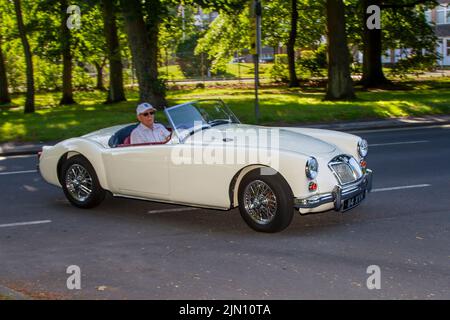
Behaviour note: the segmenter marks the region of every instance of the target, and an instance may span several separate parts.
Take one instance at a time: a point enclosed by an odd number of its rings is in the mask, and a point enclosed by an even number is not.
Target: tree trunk
[[[1,48],[2,38],[0,34],[0,104],[4,104],[12,102],[11,101],[10,96],[8,90],[8,84],[6,70],[5,63],[3,55]]]
[[[327,0],[327,7],[328,51],[328,57],[329,61],[328,66],[328,83],[326,97],[327,100],[339,100],[354,99],[355,95],[352,81],[350,73],[350,65],[349,52],[345,27],[345,18],[344,5],[342,0]]]
[[[382,0],[363,0],[362,2],[363,32],[363,75],[361,81],[365,88],[372,87],[378,87],[389,83],[384,74],[382,68],[382,33],[380,29],[369,30],[366,23],[369,16],[366,12],[369,5],[378,5],[381,9]]]
[[[63,62],[63,78],[62,93],[62,97],[60,101],[60,105],[67,105],[76,103],[73,98],[72,73],[72,54],[70,44],[71,46],[71,34],[69,29],[66,24],[68,16],[66,12],[68,5],[67,0],[60,0],[61,14],[61,37],[60,39],[61,43],[61,47]]]
[[[299,87],[299,82],[296,74],[295,57],[295,44],[297,36],[298,13],[297,4],[297,0],[291,0],[291,26],[288,43],[287,44],[288,65],[289,71],[289,87]]]
[[[33,113],[35,110],[35,104],[34,97],[35,93],[33,67],[32,56],[29,43],[26,34],[25,27],[23,21],[21,5],[20,0],[14,0],[14,3],[19,33],[22,43],[24,50],[25,59],[26,63],[26,72],[27,86],[26,99],[24,111],[26,113]]]
[[[158,108],[166,105],[166,101],[164,95],[163,83],[158,79],[157,64],[157,36],[158,24],[155,24],[150,28],[153,32],[149,35],[143,16],[142,6],[140,0],[121,0],[121,7],[125,23],[125,27],[132,54],[133,60],[135,66],[139,85],[140,101],[150,102],[154,106]]]
[[[115,8],[113,0],[102,0],[104,31],[107,45],[107,49],[110,69],[109,72],[110,83],[106,102],[111,103],[123,101],[126,101],[123,83],[123,67],[121,59],[120,46],[118,36],[116,21]]]
[[[96,83],[96,88],[97,90],[106,91],[103,80],[103,72],[104,64],[101,64],[97,62],[94,62],[95,67],[97,72]]]
[[[147,28],[147,33],[149,36],[149,40],[151,45],[149,54],[150,58],[150,75],[152,79],[155,98],[156,102],[156,106],[162,107],[167,105],[167,102],[165,98],[165,83],[159,79],[158,74],[159,31],[161,20],[161,15],[165,12],[165,8],[161,1],[162,0],[146,0],[145,3],[146,12],[148,19],[146,24]]]

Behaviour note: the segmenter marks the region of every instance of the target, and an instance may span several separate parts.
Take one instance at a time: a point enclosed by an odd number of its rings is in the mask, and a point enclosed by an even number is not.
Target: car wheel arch
[[[101,172],[97,166],[96,162],[90,160],[89,157],[84,154],[74,150],[71,150],[66,152],[62,155],[58,161],[57,166],[57,174],[59,183],[62,185],[63,181],[62,180],[62,171],[63,165],[66,161],[74,156],[80,155],[84,158],[91,164],[95,171],[98,177],[99,181],[100,184],[103,189],[107,190],[106,186],[108,186],[102,178],[104,177],[100,175]]]
[[[62,174],[61,170],[64,163],[66,161],[70,158],[76,155],[81,155],[84,157],[83,155],[78,152],[74,151],[67,151],[69,152],[65,152],[59,159],[57,165],[57,174],[58,180],[62,186]]]
[[[267,168],[275,171],[286,183],[290,187],[289,183],[287,181],[280,172],[266,165],[258,164],[252,164],[254,165],[249,165],[239,170],[233,177],[230,183],[229,191],[230,203],[230,207],[231,209],[239,206],[238,193],[239,187],[242,180],[246,175],[256,169]],[[292,189],[291,192],[292,194]]]

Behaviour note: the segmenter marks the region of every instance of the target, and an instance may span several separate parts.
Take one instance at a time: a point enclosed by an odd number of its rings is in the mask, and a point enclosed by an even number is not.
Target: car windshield
[[[220,100],[203,100],[186,103],[165,109],[166,116],[175,130],[181,142],[182,142],[189,136],[198,131],[222,124],[239,123],[239,121],[229,108]]]

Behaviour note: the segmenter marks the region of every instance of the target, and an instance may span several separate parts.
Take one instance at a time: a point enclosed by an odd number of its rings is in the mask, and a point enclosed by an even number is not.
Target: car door
[[[208,163],[205,159],[217,150],[214,146],[206,146],[187,143],[178,145],[173,157],[174,161],[169,161],[170,169],[171,200],[175,202],[221,209],[225,209],[230,207],[230,203],[229,188],[231,179],[237,171],[236,164],[216,163]]]
[[[171,145],[149,145],[139,146],[119,147],[111,149],[105,156],[105,166],[108,179],[113,193],[132,196],[159,199],[167,199],[170,193],[169,176],[169,166]]]

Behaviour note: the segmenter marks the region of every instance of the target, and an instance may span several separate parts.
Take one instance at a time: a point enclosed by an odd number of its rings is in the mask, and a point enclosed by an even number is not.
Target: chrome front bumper
[[[367,169],[363,177],[356,183],[346,186],[340,186],[338,185],[334,187],[331,193],[320,194],[316,195],[306,198],[302,199],[298,198],[294,199],[294,207],[297,209],[311,209],[316,208],[324,204],[333,203],[334,210],[341,211],[344,201],[352,198],[359,194],[363,193],[367,193],[371,191],[372,187],[372,178],[373,174],[371,170]]]

